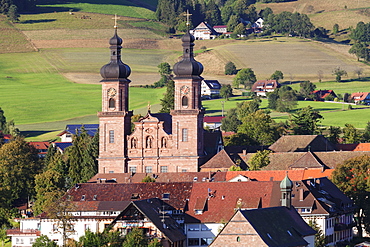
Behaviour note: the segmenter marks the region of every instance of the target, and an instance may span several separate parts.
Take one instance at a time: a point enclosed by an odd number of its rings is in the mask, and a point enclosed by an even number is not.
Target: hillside
[[[98,84],[101,78],[99,74],[100,67],[109,61],[108,39],[113,35],[113,15],[106,14],[114,12],[118,14],[119,35],[124,39],[122,58],[132,68],[131,85],[142,85],[151,84],[159,79],[157,64],[166,61],[173,65],[181,54],[181,41],[178,35],[168,39],[167,26],[153,20],[153,0],[130,1],[112,0],[101,5],[98,0],[88,0],[83,3],[76,1],[60,4],[45,3],[38,6],[40,13],[31,13],[22,15],[19,23],[11,24],[2,15],[0,22],[0,52],[0,81],[4,95],[0,101],[0,105],[9,119],[14,119],[20,128],[32,137],[51,131],[59,131],[68,123],[97,122],[96,113],[100,108],[100,88]],[[318,88],[329,87],[340,92],[367,91],[366,83],[351,81],[355,69],[363,68],[364,76],[370,76],[370,67],[363,64],[347,53],[349,46],[335,43],[323,43],[287,37],[275,37],[251,40],[206,40],[196,41],[197,59],[205,66],[203,76],[208,79],[217,79],[223,83],[231,83],[233,77],[223,75],[224,64],[228,61],[234,61],[238,68],[250,67],[254,69],[258,79],[267,79],[276,69],[283,70],[286,81],[317,80],[318,69],[324,71],[324,81],[331,81],[335,78],[331,74],[333,67],[340,66],[348,71],[348,82],[343,84],[331,83],[318,84]],[[278,12],[287,9],[307,11],[307,3],[314,4],[316,12],[310,14],[314,23],[326,14],[336,15],[342,21],[338,13],[357,14],[355,5],[349,4],[344,10],[339,7],[345,1],[337,0],[340,4],[336,6],[333,1],[327,1],[333,6],[325,5],[316,0],[299,0],[292,2],[280,4],[257,5],[258,8],[268,6]],[[159,108],[159,99],[163,93],[163,89],[155,92],[145,91],[145,100],[141,99],[143,87],[131,90],[130,101],[131,107],[137,113],[144,114],[150,97],[153,111]],[[52,132],[43,136],[44,140],[53,138],[56,134]],[[366,7],[366,1],[358,1],[359,7]],[[332,24],[323,17],[329,29]],[[201,47],[206,47],[206,52],[199,51]],[[118,1],[128,4],[118,6]],[[355,20],[361,20],[362,16],[356,16]],[[346,26],[338,21],[341,28]],[[325,11],[318,10],[325,7]],[[365,126],[362,122],[358,126]]]
[[[329,30],[331,30],[334,24],[338,23],[341,29],[345,29],[351,27],[355,27],[359,21],[370,22],[370,2],[367,0],[351,0],[353,1],[343,0],[299,0],[295,1],[280,3],[257,4],[258,10],[269,6],[276,14],[284,11],[304,13],[308,15],[315,26],[322,26]]]

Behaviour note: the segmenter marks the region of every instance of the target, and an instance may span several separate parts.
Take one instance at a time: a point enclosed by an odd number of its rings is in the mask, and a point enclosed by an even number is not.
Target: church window
[[[136,173],[137,169],[136,166],[132,166],[130,167],[129,168],[129,172],[132,173]]]
[[[188,140],[188,130],[189,129],[186,128],[182,129],[182,140],[183,142],[187,142]]]
[[[109,143],[114,143],[114,130],[110,130],[109,133]]]
[[[146,148],[152,148],[153,142],[153,138],[151,136],[147,136],[146,139]]]
[[[162,137],[161,142],[161,148],[167,148],[167,138],[166,137]]]
[[[110,109],[114,109],[115,107],[115,100],[112,98],[110,98],[109,101],[109,107]]]
[[[145,172],[148,173],[152,173],[152,166],[146,166],[145,168]]]
[[[137,148],[137,139],[136,138],[132,138],[131,141],[131,148]]]
[[[166,166],[161,166],[160,168],[160,172],[163,173],[167,173],[168,171],[168,167]]]
[[[182,98],[182,105],[183,107],[187,107],[188,105],[188,97],[184,96]]]

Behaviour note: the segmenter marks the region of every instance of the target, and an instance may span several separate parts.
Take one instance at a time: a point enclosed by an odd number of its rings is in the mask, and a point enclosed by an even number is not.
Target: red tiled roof
[[[352,93],[350,97],[350,98],[355,100],[356,101],[360,101],[365,100],[369,93],[370,92],[359,92],[355,93]]]
[[[181,208],[185,207],[186,199],[190,197],[190,195],[193,183],[189,182],[169,183],[162,183],[157,182],[153,183],[130,183],[126,184],[104,183],[99,184],[93,183],[87,183],[81,184],[69,190],[66,195],[70,197],[72,201],[82,201],[83,197],[85,202],[91,203],[92,208],[97,206],[94,200],[95,194],[98,201],[129,201],[147,199],[156,197],[161,199],[164,193],[169,193],[170,197],[168,201],[173,207],[181,209]],[[139,195],[134,199],[132,198],[133,194]]]
[[[39,150],[40,149],[48,149],[48,148],[50,144],[49,142],[29,142],[29,144],[33,146],[37,149]]]
[[[14,236],[29,235],[40,236],[41,232],[38,230],[30,229],[26,230],[14,229],[8,229],[6,232],[7,235],[10,236]]]
[[[370,143],[359,143],[353,151],[370,151]]]
[[[226,117],[220,116],[205,116],[203,122],[208,123],[221,123],[221,120]]]
[[[332,95],[335,96],[335,94],[333,90],[315,90],[311,92],[311,94],[315,94],[321,99],[325,99],[328,95]]]
[[[211,159],[201,166],[201,169],[208,168],[223,169],[227,169],[234,165],[235,165],[235,163],[231,158],[227,152],[223,149],[221,151],[211,158]]]
[[[236,208],[250,208],[267,207],[269,206],[272,192],[273,182],[258,182],[250,181],[248,182],[242,182],[228,183],[222,182],[200,183],[194,183],[190,199],[188,204],[189,211],[187,213],[191,216],[204,222],[227,222],[233,215]],[[197,204],[198,198],[204,198],[208,198],[206,208],[202,214],[195,214],[195,209],[197,209]]]

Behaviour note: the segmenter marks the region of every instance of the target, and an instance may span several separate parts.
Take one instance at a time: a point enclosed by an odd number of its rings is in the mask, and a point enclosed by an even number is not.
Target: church
[[[199,166],[205,162],[206,156],[204,140],[206,133],[203,128],[203,120],[205,112],[201,103],[201,86],[203,65],[195,60],[193,50],[195,37],[188,32],[182,37],[183,55],[181,61],[175,64],[173,71],[175,75],[174,108],[170,113],[151,113],[149,109],[146,116],[133,123],[135,129],[131,132],[131,118],[134,112],[129,110],[129,78],[131,71],[130,67],[121,60],[122,39],[117,35],[117,27],[115,27],[115,34],[110,40],[110,62],[102,67],[100,71],[102,78],[102,111],[98,113],[100,142],[99,151],[99,173],[154,173],[177,172],[199,172]]]

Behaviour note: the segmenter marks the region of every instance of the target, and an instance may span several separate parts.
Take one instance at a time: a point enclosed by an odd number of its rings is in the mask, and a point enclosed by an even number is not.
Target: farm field
[[[346,0],[298,0],[295,1],[280,3],[258,4],[256,5],[259,10],[266,7],[270,7],[275,13],[279,13],[283,11],[296,12],[304,13],[308,15],[315,26],[321,26],[327,29],[331,30],[334,24],[337,23],[339,24],[340,28],[347,28],[351,26],[355,26],[359,21],[370,22],[370,16],[364,14],[361,10],[370,8],[370,4],[369,0],[354,0],[350,1]]]

